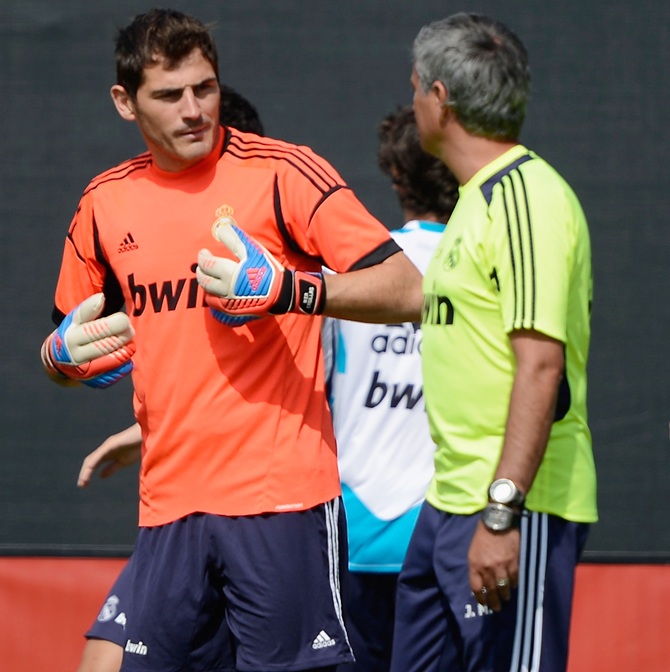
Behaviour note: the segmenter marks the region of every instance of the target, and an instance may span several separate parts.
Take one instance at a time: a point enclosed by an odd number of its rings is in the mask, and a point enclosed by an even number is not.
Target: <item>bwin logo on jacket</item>
[[[129,288],[132,299],[132,316],[140,316],[147,308],[152,309],[154,313],[159,313],[164,310],[173,311],[180,307],[190,308],[205,307],[204,292],[200,287],[195,276],[197,263],[193,263],[190,268],[194,275],[190,278],[152,282],[145,285],[137,282],[133,273],[129,274],[127,278]]]

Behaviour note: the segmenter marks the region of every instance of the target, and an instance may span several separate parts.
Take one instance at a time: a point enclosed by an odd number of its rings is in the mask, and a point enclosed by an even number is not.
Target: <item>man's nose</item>
[[[186,87],[182,96],[182,113],[183,117],[193,119],[201,117],[201,109],[197,98],[192,88]]]

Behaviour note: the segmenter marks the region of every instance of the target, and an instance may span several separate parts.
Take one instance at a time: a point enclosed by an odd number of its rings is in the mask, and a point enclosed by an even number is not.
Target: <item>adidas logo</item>
[[[314,640],[312,644],[312,648],[316,650],[333,646],[336,644],[336,641],[329,636],[323,629],[320,632]]]
[[[138,245],[135,242],[133,237],[130,231],[126,236],[121,242],[119,246],[117,251],[119,254],[121,253],[138,249]]]
[[[253,292],[256,292],[267,270],[267,267],[260,267],[260,268],[247,269],[247,278],[250,286]]]

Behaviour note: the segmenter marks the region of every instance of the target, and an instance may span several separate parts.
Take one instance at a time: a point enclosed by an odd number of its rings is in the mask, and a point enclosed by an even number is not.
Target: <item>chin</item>
[[[207,157],[213,149],[215,145],[213,138],[209,137],[205,140],[192,142],[185,146],[178,148],[176,155],[180,160],[190,164],[195,163]]]

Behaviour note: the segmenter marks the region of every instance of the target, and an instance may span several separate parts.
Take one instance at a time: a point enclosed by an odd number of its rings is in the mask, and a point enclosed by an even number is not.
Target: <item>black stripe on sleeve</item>
[[[527,302],[526,287],[526,283],[527,265],[530,261],[526,259],[524,240],[518,199],[512,177],[509,175],[503,181],[503,185],[508,181],[509,187],[513,220],[509,228],[515,227],[515,231],[518,243],[518,260],[517,264],[518,274],[516,281],[519,289],[518,294],[520,299],[519,316],[520,326],[524,326],[526,319]]]
[[[65,317],[65,314],[61,311],[54,305],[51,316],[53,323],[57,326],[59,326]]]
[[[536,292],[537,286],[536,269],[534,251],[534,242],[528,194],[525,182],[521,171],[517,171],[518,177],[523,193],[523,197],[521,202],[525,208],[524,214],[527,227],[529,261],[531,273],[530,274],[530,281],[531,285],[530,290],[531,294],[530,305],[530,328],[533,328],[535,324],[537,296]]]
[[[120,284],[107,258],[104,253],[100,241],[98,228],[94,218],[93,225],[94,246],[96,261],[102,265],[104,269],[103,285],[102,290],[105,296],[105,305],[100,316],[105,316],[117,312],[123,308],[125,302]],[[77,257],[85,266],[86,262],[85,257],[80,253],[76,245],[72,234],[77,224],[75,224],[68,233],[67,238],[72,246]],[[56,306],[54,305],[51,316],[52,320],[58,327],[65,317],[65,314]]]
[[[279,232],[288,246],[292,251],[305,254],[304,252],[296,242],[291,235],[286,224],[282,211],[281,196],[278,180],[278,177],[275,173],[273,188],[273,206],[275,218]]]
[[[501,182],[503,177],[518,169],[523,163],[533,159],[533,158],[530,154],[526,154],[507,166],[491,177],[481,186],[481,190],[484,197],[489,205],[491,204],[493,191],[494,187]]]
[[[503,192],[502,196],[506,222],[508,236],[510,259],[514,288],[514,306],[513,325],[517,325],[517,314],[519,303],[519,296],[520,290],[518,286],[518,275],[516,265],[516,258],[514,248],[513,228],[508,208],[507,200],[505,192],[505,185],[503,181],[502,186]]]
[[[526,186],[521,173],[515,170],[505,175],[500,181],[509,242],[510,260],[514,284],[514,310],[513,325],[515,329],[526,328],[533,329],[536,313],[536,271],[534,251],[533,230]]]
[[[389,239],[353,264],[348,270],[353,271],[371,267],[383,262],[388,258],[399,252],[402,252],[402,249],[395,240]]]
[[[93,225],[94,239],[94,245],[96,260],[105,268],[102,290],[105,296],[105,304],[101,316],[105,316],[117,312],[123,308],[124,304],[124,299],[120,284],[101,246],[97,224],[94,217]]]

